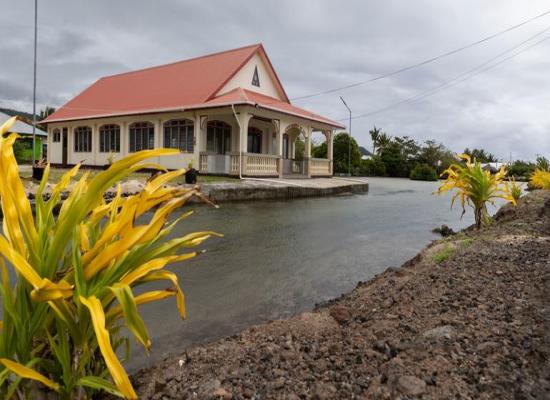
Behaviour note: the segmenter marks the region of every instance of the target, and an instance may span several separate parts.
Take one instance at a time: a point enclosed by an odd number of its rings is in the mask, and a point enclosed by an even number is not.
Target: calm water
[[[430,232],[434,227],[447,224],[456,230],[471,224],[474,217],[469,210],[461,221],[458,206],[450,212],[450,196],[433,196],[437,184],[398,179],[370,178],[370,193],[363,195],[267,202],[222,204],[219,210],[195,205],[196,214],[180,224],[177,236],[197,230],[214,230],[225,234],[225,238],[208,240],[202,247],[209,251],[202,257],[169,268],[178,273],[186,298],[188,318],[182,321],[178,318],[174,300],[170,299],[159,303],[142,306],[141,310],[152,337],[153,344],[151,356],[146,358],[136,344],[128,366],[131,371],[170,355],[180,353],[186,346],[232,334],[252,324],[293,315],[313,307],[315,303],[335,297],[353,288],[358,281],[366,280],[390,266],[398,266],[415,254],[437,236]]]

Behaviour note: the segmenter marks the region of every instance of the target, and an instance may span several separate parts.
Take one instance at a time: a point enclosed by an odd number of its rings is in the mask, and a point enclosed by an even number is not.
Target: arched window
[[[79,126],[74,129],[74,152],[92,152],[92,129],[88,126]]]
[[[100,143],[100,147],[99,151],[103,153],[112,152],[120,152],[120,126],[115,124],[108,124],[100,127],[99,130]]]
[[[60,142],[61,140],[61,134],[60,129],[57,128],[53,130],[52,135],[52,141],[55,142]]]
[[[180,120],[171,120],[164,123],[164,148],[176,148],[183,152],[193,153],[194,149],[194,130],[193,121],[184,119]]]
[[[248,153],[261,153],[262,151],[262,132],[260,129],[253,127],[249,127],[248,132],[248,142],[247,149]]]
[[[137,122],[129,125],[129,152],[136,152],[142,150],[150,149],[154,149],[154,125],[149,122]]]
[[[212,121],[207,123],[207,151],[218,154],[224,154],[230,150],[231,146],[231,126],[225,122],[219,121]]]

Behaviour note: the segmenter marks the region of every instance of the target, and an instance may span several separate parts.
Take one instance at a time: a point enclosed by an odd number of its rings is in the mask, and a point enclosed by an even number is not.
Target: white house
[[[332,176],[332,155],[334,131],[344,127],[340,123],[292,105],[262,45],[257,44],[245,47],[173,63],[106,77],[100,79],[43,121],[48,127],[48,157],[51,164],[70,165],[80,162],[90,166],[103,166],[111,159],[116,160],[132,152],[159,147],[178,148],[181,154],[154,160],[168,168],[182,168],[191,163],[203,173],[251,176]],[[327,159],[311,159],[311,139],[313,132],[321,132],[327,140]],[[301,134],[306,143],[304,161],[294,161],[294,143]]]

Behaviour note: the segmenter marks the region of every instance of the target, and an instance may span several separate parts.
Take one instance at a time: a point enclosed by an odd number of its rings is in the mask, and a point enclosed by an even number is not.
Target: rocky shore
[[[235,336],[189,349],[182,355],[135,374],[132,378],[140,399],[351,399],[356,398],[389,399],[550,399],[550,192],[536,191],[523,198],[517,208],[506,206],[499,211],[492,225],[477,232],[470,229],[436,241],[400,268],[391,268],[338,299],[290,319],[252,327]]]

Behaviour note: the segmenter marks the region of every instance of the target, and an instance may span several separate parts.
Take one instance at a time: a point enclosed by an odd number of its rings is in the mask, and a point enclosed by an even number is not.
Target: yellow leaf
[[[52,283],[49,279],[43,278],[40,285],[31,292],[31,297],[34,301],[41,302],[55,300],[72,296],[73,292],[73,286],[63,280],[57,283]]]
[[[105,315],[101,303],[97,297],[93,296],[87,298],[79,297],[81,303],[88,308],[91,316],[94,329],[100,349],[108,369],[115,384],[121,393],[128,399],[137,399],[137,396],[124,369],[116,356],[110,342],[109,332],[105,327]]]
[[[0,358],[0,363],[4,365],[8,369],[20,377],[33,380],[38,381],[42,383],[55,391],[59,391],[59,384],[50,380],[41,374],[25,366],[18,363],[5,358]]]
[[[42,279],[29,263],[27,262],[23,256],[13,249],[4,237],[0,234],[0,252],[12,265],[17,271],[20,274],[35,288],[39,288],[42,283]]]
[[[144,282],[160,280],[170,280],[174,284],[176,292],[177,305],[180,315],[181,319],[184,319],[186,314],[184,295],[179,285],[177,276],[173,272],[165,270],[158,271],[154,271],[150,273],[141,280]]]

